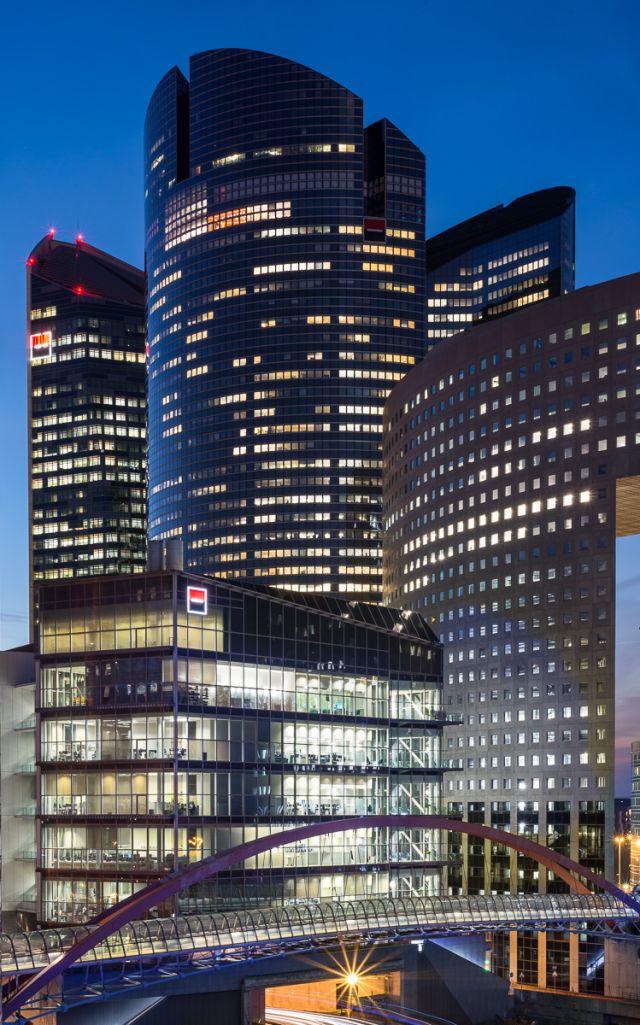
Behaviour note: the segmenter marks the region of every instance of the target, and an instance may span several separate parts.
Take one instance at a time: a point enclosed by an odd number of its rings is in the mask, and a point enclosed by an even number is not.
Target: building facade
[[[390,388],[424,352],[424,155],[386,119],[364,128],[362,100],[318,72],[280,57],[246,50],[224,49],[194,55],[188,81],[176,67],[163,78],[150,100],[145,127],[146,193],[146,249],[149,301],[149,537],[182,537],[186,570],[310,591],[379,599],[381,578],[381,462],[379,449],[383,405]]]
[[[638,475],[640,471],[640,274],[581,290],[493,323],[479,326],[434,348],[394,391],[387,404],[384,436],[386,541],[383,590],[387,601],[423,613],[446,646],[445,706],[464,715],[464,726],[447,732],[448,752],[464,759],[464,771],[446,777],[448,807],[472,819],[535,837],[612,878],[615,643],[615,537],[638,532]],[[460,844],[461,870],[449,872],[449,888],[482,892],[559,886],[527,862],[467,841]]]
[[[635,834],[640,835],[640,741],[634,742],[631,746],[631,829]]]
[[[498,206],[473,217],[429,239],[426,246],[427,340],[430,346],[479,322],[494,320],[537,302],[564,294],[575,288],[575,190],[567,187],[557,187],[539,191],[516,199],[507,206]]]
[[[440,810],[444,767],[441,738],[446,717],[441,704],[441,648],[421,615],[327,597],[279,598],[266,589],[242,587],[173,571],[45,585],[38,588],[37,737],[38,795],[38,885],[40,917],[43,922],[81,922],[172,869],[269,832],[327,817]],[[432,893],[439,887],[443,856],[437,831],[363,829],[282,848],[219,877],[210,886],[182,895],[180,909],[195,910],[261,899],[334,898],[344,895]]]
[[[29,422],[30,562],[31,585],[50,580],[143,570],[146,558],[146,425],[145,280],[142,272],[77,239],[75,243],[59,242],[50,233],[35,247],[27,261],[29,355],[28,372]]]
[[[1,924],[4,931],[32,927],[35,923],[36,899],[35,870],[35,718],[34,713],[35,667],[33,651],[28,647],[0,651],[0,840],[2,848],[0,862],[1,873]]]
[[[640,741],[631,744],[631,824],[630,847],[630,882],[632,886],[640,886]]]

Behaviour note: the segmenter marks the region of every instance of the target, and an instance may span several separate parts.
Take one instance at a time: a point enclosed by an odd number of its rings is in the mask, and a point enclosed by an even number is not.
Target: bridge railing
[[[544,929],[547,922],[609,919],[613,921],[638,920],[636,915],[612,896],[567,894],[557,895],[511,895],[406,897],[388,898],[380,897],[324,902],[307,902],[166,918],[135,920],[113,933],[81,958],[83,964],[171,954],[177,952],[194,953],[253,944],[273,944],[298,938],[345,937],[382,931],[400,934],[407,931],[444,932],[467,925],[476,932],[492,927],[513,928],[529,924]],[[28,933],[0,934],[0,956],[2,973],[6,975],[26,972],[50,963],[96,927],[89,925],[38,930]]]

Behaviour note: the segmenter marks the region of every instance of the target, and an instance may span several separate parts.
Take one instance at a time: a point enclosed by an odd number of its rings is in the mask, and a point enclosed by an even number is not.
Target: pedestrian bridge
[[[131,922],[83,954],[64,978],[64,993],[52,992],[45,1002],[29,1003],[29,1018],[126,992],[233,963],[284,954],[302,954],[341,944],[389,943],[459,934],[532,930],[594,934],[618,940],[638,938],[640,931],[638,914],[611,895],[553,895],[360,899],[321,903],[302,902],[289,905]],[[99,928],[91,925],[44,930],[0,936],[0,952],[3,977],[18,978],[58,963],[63,955]]]
[[[343,944],[396,942],[447,935],[502,931],[568,931],[603,935],[615,940],[637,939],[640,928],[640,903],[585,867],[530,840],[485,826],[434,816],[371,816],[311,824],[262,837],[204,860],[152,884],[84,925],[0,936],[0,954],[5,993],[3,1020],[11,1019],[21,1008],[23,1016],[33,1017],[140,987],[245,960],[305,952]],[[143,914],[184,889],[264,851],[326,833],[352,830],[364,826],[449,829],[490,839],[535,858],[568,883],[573,892],[566,894],[412,897],[354,899],[337,902],[305,902],[169,918],[144,918]],[[590,893],[580,877],[605,892]]]
[[[477,896],[352,899],[332,902],[308,902],[215,913],[133,921],[93,947],[76,961],[76,966],[87,965],[118,966],[125,962],[149,963],[178,954],[193,958],[201,968],[205,962],[219,964],[225,961],[303,951],[341,941],[392,940],[437,937],[445,935],[518,930],[563,931],[598,933],[621,939],[628,935],[637,935],[638,914],[610,895],[563,895]],[[62,954],[99,927],[88,925],[0,935],[0,952],[3,977],[32,972],[57,962]]]

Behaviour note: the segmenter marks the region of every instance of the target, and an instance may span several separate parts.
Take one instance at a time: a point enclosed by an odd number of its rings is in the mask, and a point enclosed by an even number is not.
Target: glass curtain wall
[[[148,574],[142,578],[95,581],[40,589],[39,745],[41,918],[48,922],[82,921],[165,872],[269,832],[326,818],[440,812],[442,772],[451,765],[442,754],[441,651],[422,617],[331,599],[309,599],[308,605],[280,600],[267,592],[206,581],[205,611],[188,612],[193,577]],[[248,900],[339,897],[343,894],[436,893],[443,854],[436,831],[382,829],[363,825],[355,830],[282,848],[254,859],[180,899],[182,908],[201,908]]]

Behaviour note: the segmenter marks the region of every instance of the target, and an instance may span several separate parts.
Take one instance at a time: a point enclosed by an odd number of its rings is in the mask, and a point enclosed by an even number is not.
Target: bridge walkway
[[[113,933],[78,959],[77,966],[90,964],[117,965],[130,959],[155,958],[181,953],[187,956],[213,952],[218,959],[249,957],[291,949],[292,944],[305,946],[353,937],[443,936],[457,933],[529,930],[596,932],[623,937],[622,925],[635,936],[639,918],[632,909],[608,894],[529,895],[448,896],[356,899],[333,902],[301,902],[178,917],[135,920]],[[28,933],[0,934],[0,965],[3,976],[15,976],[35,971],[58,960],[63,953],[98,927],[92,924],[38,930]]]

